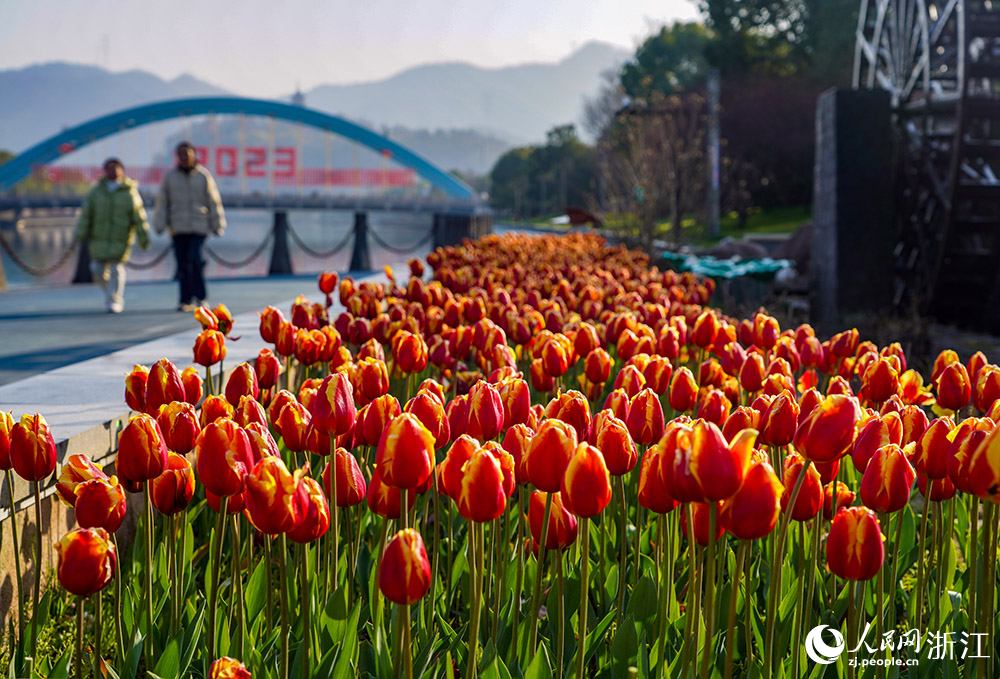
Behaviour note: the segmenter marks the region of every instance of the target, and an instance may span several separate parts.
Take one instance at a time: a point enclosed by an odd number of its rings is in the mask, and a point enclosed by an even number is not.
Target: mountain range
[[[526,64],[497,68],[485,68],[463,63],[440,63],[416,66],[384,80],[346,85],[320,85],[304,92],[306,105],[381,129],[391,127],[397,140],[420,139],[418,151],[447,168],[482,173],[488,171],[498,156],[511,146],[542,141],[546,131],[557,125],[579,122],[584,98],[597,92],[601,72],[621,64],[629,56],[625,50],[605,43],[588,42],[559,62]],[[0,71],[0,148],[18,152],[64,128],[116,110],[148,102],[181,97],[239,95],[188,73],[168,81],[145,71],[112,72],[95,66],[55,62]]]

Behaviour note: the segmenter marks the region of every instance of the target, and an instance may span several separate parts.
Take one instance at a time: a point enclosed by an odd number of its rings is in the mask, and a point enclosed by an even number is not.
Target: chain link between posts
[[[20,258],[1,232],[0,234],[0,245],[7,254],[16,265],[30,275],[37,277],[47,277],[62,267],[76,250],[78,243],[75,241],[71,243],[58,259],[54,263],[47,267],[35,267]]]
[[[374,242],[384,249],[396,254],[403,255],[410,254],[418,250],[431,241],[434,235],[434,229],[430,229],[426,235],[412,245],[404,247],[393,246],[380,237],[374,229],[369,228],[368,231]]]
[[[243,268],[263,254],[267,247],[273,239],[274,233],[273,229],[267,233],[264,239],[251,254],[242,260],[232,261],[223,258],[208,245],[206,244],[204,249],[208,256],[223,267],[234,269]]]
[[[289,234],[295,244],[301,249],[314,258],[325,259],[334,256],[343,250],[351,241],[354,235],[354,229],[349,230],[340,243],[339,243],[330,250],[324,251],[319,251],[307,246],[290,224],[287,227]]]
[[[152,259],[146,262],[135,262],[130,259],[124,263],[126,267],[133,270],[149,270],[159,265],[167,256],[173,248],[173,245],[168,245],[157,255]]]

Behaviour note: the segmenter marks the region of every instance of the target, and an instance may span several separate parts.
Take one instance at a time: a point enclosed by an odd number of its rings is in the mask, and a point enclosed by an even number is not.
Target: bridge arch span
[[[274,101],[237,97],[202,97],[169,100],[133,107],[102,116],[65,130],[34,145],[0,167],[0,191],[9,189],[28,176],[35,165],[47,163],[105,137],[156,122],[207,114],[241,114],[278,119],[314,127],[354,141],[376,152],[389,154],[393,161],[412,169],[436,188],[454,200],[476,201],[476,193],[470,186],[409,149],[376,132],[337,116],[300,106]]]

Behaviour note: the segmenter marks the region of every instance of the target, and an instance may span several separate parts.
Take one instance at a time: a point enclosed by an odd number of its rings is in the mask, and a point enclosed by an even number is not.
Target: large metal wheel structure
[[[862,0],[856,37],[854,87],[888,91],[897,134],[896,217],[898,244],[895,253],[896,288],[894,300],[900,310],[928,313],[944,321],[1000,330],[1000,0]]]

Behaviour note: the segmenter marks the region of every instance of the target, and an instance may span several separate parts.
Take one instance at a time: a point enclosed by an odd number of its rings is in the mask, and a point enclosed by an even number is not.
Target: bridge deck
[[[0,294],[0,325],[3,329],[0,345],[0,386],[63,366],[110,353],[135,344],[197,327],[191,313],[176,312],[176,282],[131,282],[126,286],[124,314],[116,315],[105,313],[101,291],[94,285],[86,285],[17,289]],[[235,315],[292,299],[301,293],[311,297],[318,296],[314,274],[299,276],[210,280],[208,286],[211,304],[225,303]],[[155,361],[160,356],[149,356],[147,362]]]

